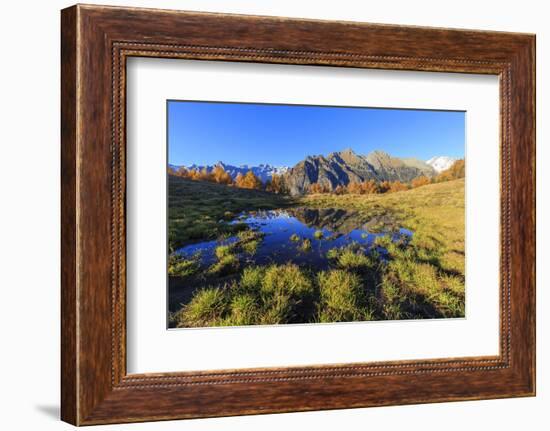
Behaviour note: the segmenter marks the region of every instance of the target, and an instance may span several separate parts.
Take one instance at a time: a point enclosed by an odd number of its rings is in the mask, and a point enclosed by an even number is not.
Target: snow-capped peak
[[[199,165],[195,164],[184,166],[189,169],[196,169],[201,170],[206,168],[208,172],[212,171],[215,166],[221,166],[234,180],[238,174],[245,175],[250,169],[263,183],[272,178],[273,175],[282,175],[290,169],[285,166],[273,166],[269,164],[261,164],[257,166],[250,166],[246,164],[238,166],[223,163],[220,161],[213,165]],[[176,170],[181,166],[175,165],[169,165],[172,169]]]
[[[433,167],[435,171],[439,173],[450,168],[458,159],[450,157],[444,156],[436,156],[426,161],[427,164]]]

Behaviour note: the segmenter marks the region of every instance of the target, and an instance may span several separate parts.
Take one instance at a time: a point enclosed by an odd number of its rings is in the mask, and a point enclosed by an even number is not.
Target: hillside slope
[[[169,243],[171,248],[176,248],[186,242],[215,238],[221,234],[234,231],[239,226],[219,221],[232,219],[238,212],[263,209],[274,209],[288,206],[291,202],[287,196],[279,195],[257,190],[242,189],[204,181],[195,181],[170,175],[168,183]]]

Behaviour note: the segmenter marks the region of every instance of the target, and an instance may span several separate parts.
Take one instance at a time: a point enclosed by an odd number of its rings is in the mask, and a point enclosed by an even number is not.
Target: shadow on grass
[[[198,240],[206,240],[216,238],[221,235],[236,233],[242,226],[228,223],[236,215],[244,211],[261,210],[269,210],[287,207],[295,203],[290,197],[258,190],[242,189],[230,186],[203,181],[195,181],[169,175],[168,186],[168,232],[170,248],[175,249],[186,243]]]

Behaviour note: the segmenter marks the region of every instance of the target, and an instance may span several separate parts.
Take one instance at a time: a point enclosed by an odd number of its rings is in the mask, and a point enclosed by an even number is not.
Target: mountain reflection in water
[[[381,216],[369,218],[357,212],[328,208],[320,209],[300,208],[282,210],[260,211],[240,214],[232,223],[244,223],[251,229],[265,234],[255,253],[250,255],[244,253],[239,257],[244,264],[251,265],[280,264],[290,262],[316,270],[323,270],[329,267],[327,253],[330,249],[343,247],[353,244],[366,253],[375,248],[383,260],[387,257],[387,250],[374,244],[376,237],[387,235],[391,236],[392,241],[401,241],[408,242],[413,235],[411,231],[397,226],[387,217]],[[201,265],[208,266],[216,262],[215,248],[220,245],[229,244],[238,240],[236,236],[220,240],[208,241],[186,245],[175,252],[185,257],[200,256]],[[302,247],[304,239],[311,241],[311,247],[306,248]]]

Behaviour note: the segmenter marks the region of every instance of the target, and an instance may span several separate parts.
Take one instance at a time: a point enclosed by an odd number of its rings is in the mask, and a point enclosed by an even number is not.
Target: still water
[[[387,258],[387,250],[374,244],[376,237],[388,235],[394,241],[401,241],[407,243],[413,235],[411,231],[392,224],[390,220],[378,217],[369,219],[361,214],[340,209],[324,209],[294,208],[285,210],[259,211],[241,214],[231,223],[245,223],[250,229],[263,233],[263,238],[254,254],[240,253],[239,258],[243,263],[253,265],[263,265],[273,263],[281,264],[289,262],[319,270],[325,269],[329,266],[328,251],[333,248],[340,248],[352,244],[366,253],[376,249],[382,260]],[[216,246],[234,243],[239,240],[236,236],[220,240],[205,241],[188,245],[175,251],[185,257],[199,256],[201,265],[208,266],[216,262],[215,250]],[[303,242],[307,238],[311,243],[311,247],[307,249],[302,248]]]

